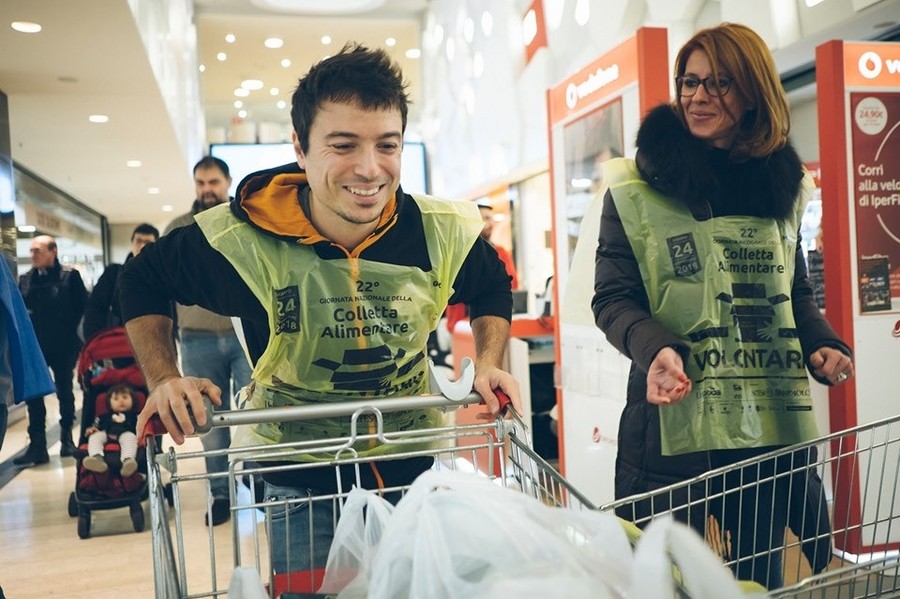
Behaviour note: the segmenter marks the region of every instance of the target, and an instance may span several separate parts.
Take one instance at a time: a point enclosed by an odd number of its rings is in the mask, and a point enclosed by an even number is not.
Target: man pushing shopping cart
[[[511,307],[510,280],[493,247],[478,236],[483,224],[475,205],[404,193],[400,187],[400,168],[408,100],[400,69],[384,52],[349,43],[340,53],[316,64],[300,81],[292,99],[293,141],[297,162],[251,174],[240,183],[235,200],[197,215],[195,223],[166,235],[127,264],[120,281],[122,311],[129,337],[151,392],[138,423],[139,437],[155,415],[177,445],[196,431],[191,412],[200,426],[206,423],[201,394],[219,406],[221,390],[206,379],[180,376],[173,342],[169,302],[199,306],[241,319],[253,368],[251,384],[241,392],[240,403],[253,408],[311,405],[416,395],[428,391],[426,340],[449,302],[469,305],[477,354],[474,385],[494,417],[501,410],[494,390],[503,390],[520,410],[518,384],[500,366],[509,334]],[[297,545],[271,555],[275,572],[323,566],[329,544],[318,538],[322,551],[311,555],[303,541],[313,534],[330,534],[335,515],[324,509],[305,515],[286,513],[271,523],[273,539],[298,539]],[[349,418],[341,416],[316,420],[259,423],[238,428],[232,446],[266,446],[338,437],[348,431]],[[269,469],[264,475],[267,497],[296,498],[333,490],[333,469]],[[353,466],[365,487],[380,488],[405,484],[430,467],[434,459],[421,455],[381,465]],[[432,409],[409,409],[386,414],[382,425],[386,433],[427,428],[439,423],[440,413]],[[387,451],[382,447],[354,446],[352,451],[361,458]],[[294,451],[284,462],[309,462],[317,456]]]

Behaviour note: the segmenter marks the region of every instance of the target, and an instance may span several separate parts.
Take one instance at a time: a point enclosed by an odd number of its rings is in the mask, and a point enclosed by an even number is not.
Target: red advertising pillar
[[[826,317],[853,350],[856,376],[845,384],[830,389],[829,409],[832,432],[897,416],[900,411],[900,393],[889,375],[900,365],[900,43],[830,41],[817,48],[816,63],[823,218]],[[832,447],[833,519],[848,530],[834,538],[837,548],[856,554],[900,548],[900,529],[875,538],[873,528],[860,524],[861,514],[874,510],[886,519],[897,516],[900,505],[868,505],[880,497],[896,496],[896,488],[883,488],[866,473],[897,471],[900,456],[848,447]],[[887,477],[882,484],[892,486],[895,478]]]

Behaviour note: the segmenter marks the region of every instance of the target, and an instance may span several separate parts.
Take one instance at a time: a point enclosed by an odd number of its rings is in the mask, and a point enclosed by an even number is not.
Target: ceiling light
[[[533,41],[537,33],[537,27],[536,14],[534,9],[530,9],[525,16],[522,23],[522,32],[524,44],[527,46]]]
[[[385,41],[386,46],[391,47],[395,46],[396,44],[396,39],[392,37],[388,37]]]
[[[264,85],[263,81],[256,79],[250,79],[242,81],[241,86],[242,88],[253,91],[263,89]]]
[[[412,59],[417,59],[421,57],[421,50],[417,48],[408,49],[405,53],[405,57]]]
[[[320,14],[329,15],[358,13],[371,11],[380,7],[385,4],[386,0],[342,0],[338,2],[323,2],[319,0],[251,0],[251,3],[259,8],[276,12]]]
[[[236,39],[235,35],[230,33],[225,35],[225,39],[226,43],[234,43]]]
[[[805,0],[805,3],[807,7],[812,7],[817,5],[824,1],[822,0]]]
[[[93,123],[106,123],[109,121],[109,117],[107,115],[99,114],[93,114],[88,116],[88,120]]]
[[[206,65],[202,64],[200,64],[198,68],[201,73],[206,71]]]
[[[590,21],[590,8],[588,0],[577,0],[575,7],[575,18],[577,25],[584,26]]]
[[[233,105],[235,107],[233,108],[239,109],[243,107],[243,101],[239,100],[236,100]]]
[[[477,78],[483,74],[484,70],[484,62],[483,55],[479,52],[475,52],[473,59],[473,75]]]
[[[558,29],[561,23],[565,7],[565,0],[545,0],[543,5],[545,17],[545,19],[549,28],[554,31]]]
[[[42,30],[42,26],[38,23],[25,21],[15,21],[10,24],[13,30],[24,33],[37,33]]]
[[[235,88],[234,93],[235,96],[240,97],[247,97],[250,95],[250,91],[244,88],[240,87],[239,88]]]
[[[463,35],[467,42],[471,43],[474,38],[474,28],[475,30],[474,22],[471,18],[467,17],[464,22],[463,31]]]
[[[324,45],[328,45],[332,42],[332,38],[328,35],[324,35],[321,39],[321,43]]]
[[[571,187],[578,189],[583,189],[588,188],[592,185],[592,180],[588,178],[572,178],[570,182]]]
[[[126,162],[126,166],[130,168],[137,168],[143,165],[141,160],[127,160]]]
[[[242,119],[246,118],[248,115],[247,111],[245,110],[241,110],[238,112],[238,116]]]
[[[36,227],[32,225],[21,225],[17,227],[17,231],[24,233],[33,233],[36,231]]]
[[[147,192],[149,194],[154,195],[158,195],[160,192],[160,188],[156,187],[148,187]]]
[[[285,101],[281,100],[277,102],[276,106],[280,109],[284,109],[287,105]]]
[[[279,88],[275,87],[272,87],[269,92],[271,96],[278,96],[280,92]]]
[[[285,68],[289,68],[292,64],[290,59],[286,58],[285,58],[281,60],[281,66]]]
[[[217,60],[223,62],[227,60],[227,54],[224,52],[218,52],[216,56]]]
[[[171,204],[166,204],[161,206],[161,210],[164,212],[173,212],[174,208]]]
[[[281,48],[284,44],[283,39],[275,37],[265,39],[264,43],[265,47],[273,49]]]
[[[481,26],[485,36],[490,37],[492,30],[493,22],[493,18],[491,13],[487,11],[483,11],[481,18]]]

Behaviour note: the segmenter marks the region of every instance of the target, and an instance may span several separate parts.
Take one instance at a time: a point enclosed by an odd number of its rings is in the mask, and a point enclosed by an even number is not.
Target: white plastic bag
[[[731,572],[710,549],[696,531],[668,516],[653,519],[640,538],[635,550],[632,595],[636,599],[674,597],[673,563],[679,569],[684,588],[693,599],[734,599],[750,597],[742,591]]]
[[[394,509],[394,505],[372,492],[354,488],[349,494],[343,506],[328,557],[325,575],[318,593],[337,593],[343,591],[341,597],[365,597],[368,578],[368,570],[384,529]]]
[[[596,598],[625,596],[629,582],[631,549],[623,530],[613,515],[595,511],[573,511],[547,506],[524,494],[500,487],[480,476],[445,471],[422,473],[398,505],[383,535],[369,572],[369,595],[373,597],[450,598],[563,596]]]
[[[439,599],[505,597],[529,598],[534,597],[671,599],[674,595],[673,563],[678,567],[683,584],[693,598],[746,598],[729,571],[691,528],[663,517],[655,521],[639,536],[634,551],[621,521],[609,512],[550,507],[525,494],[499,486],[477,474],[448,471],[422,473],[395,508],[372,492],[353,490],[344,507],[329,557],[322,592],[339,593],[338,597],[375,597]]]
[[[267,599],[269,596],[261,580],[259,573],[255,568],[245,567],[237,567],[232,573],[227,595],[228,599]]]

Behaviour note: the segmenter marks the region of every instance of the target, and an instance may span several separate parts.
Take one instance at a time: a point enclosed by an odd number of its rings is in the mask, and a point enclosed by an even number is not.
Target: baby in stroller
[[[128,384],[117,384],[109,389],[106,395],[107,412],[96,416],[92,425],[86,429],[85,434],[88,439],[88,455],[83,461],[83,466],[90,471],[98,473],[106,472],[109,468],[104,455],[104,448],[107,442],[115,442],[119,443],[121,464],[120,473],[123,477],[131,477],[138,470],[137,453],[136,423],[138,415],[133,390]]]
[[[84,394],[79,445],[76,451],[76,489],[69,495],[68,512],[71,517],[78,517],[78,536],[83,539],[90,537],[93,511],[129,507],[134,530],[139,533],[144,527],[144,511],[141,502],[148,498],[143,452],[134,434],[137,416],[145,403],[147,392],[143,376],[133,357],[124,329],[117,327],[101,331],[89,339],[81,353],[78,365],[78,375]]]

